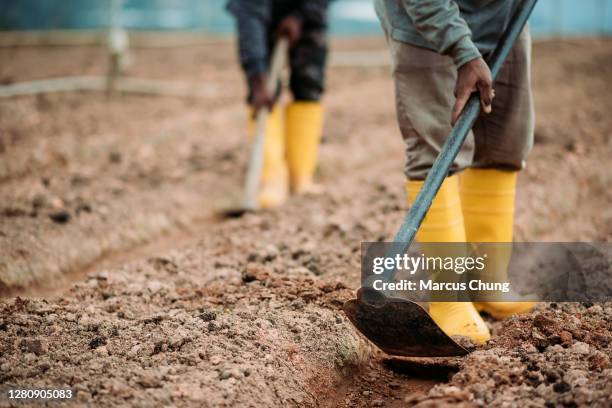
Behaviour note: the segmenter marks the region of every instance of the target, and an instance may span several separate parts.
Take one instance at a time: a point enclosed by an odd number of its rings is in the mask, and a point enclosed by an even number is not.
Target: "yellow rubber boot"
[[[285,156],[284,128],[281,108],[276,107],[269,113],[266,129],[264,145],[264,157],[261,178],[260,188],[258,196],[259,205],[263,208],[272,208],[280,206],[287,200],[289,187],[288,178],[288,171]],[[251,130],[256,128],[252,120],[249,126]]]
[[[460,176],[460,186],[461,198],[466,234],[466,241],[474,243],[513,243],[513,225],[517,172],[488,169],[467,169]],[[487,270],[487,276],[482,280],[507,281],[507,270],[511,255],[511,245],[490,248],[494,253],[488,253]],[[496,318],[502,319],[517,314],[528,312],[533,308],[535,302],[478,302],[474,304],[478,310],[484,311]]]
[[[291,192],[297,194],[316,191],[317,189],[313,181],[314,174],[317,166],[318,150],[322,134],[323,118],[323,109],[321,103],[317,102],[296,101],[288,105],[286,112],[286,133],[287,157],[290,179]]]
[[[433,201],[431,206],[422,224],[417,233],[416,237],[419,242],[465,242],[466,237],[460,199],[457,175],[446,178]],[[423,181],[408,181],[406,187],[409,201],[414,202],[423,184]]]
[[[417,240],[422,243],[431,242],[465,242],[465,233],[458,186],[458,180],[456,176],[451,176],[445,180],[434,200],[416,236]],[[484,343],[490,339],[490,333],[485,323],[471,302],[430,302],[429,313],[438,326],[449,336],[455,335],[468,337],[476,343]],[[406,186],[409,199],[413,203],[424,182],[419,181],[409,181]]]

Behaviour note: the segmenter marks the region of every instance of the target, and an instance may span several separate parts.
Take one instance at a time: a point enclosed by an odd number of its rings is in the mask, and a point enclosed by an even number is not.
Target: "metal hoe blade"
[[[358,298],[346,302],[343,307],[346,314],[354,326],[367,338],[387,354],[399,356],[426,357],[459,356],[468,354],[468,351],[443,332],[424,309],[417,303],[397,298],[387,298],[369,289],[359,289]]]
[[[247,208],[243,206],[234,206],[232,207],[222,208],[219,212],[220,216],[224,218],[237,218],[241,217],[245,214],[250,212],[254,212],[254,210]]]

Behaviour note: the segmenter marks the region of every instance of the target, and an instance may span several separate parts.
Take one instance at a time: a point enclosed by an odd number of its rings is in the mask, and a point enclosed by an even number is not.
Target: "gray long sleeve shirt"
[[[451,56],[458,67],[493,50],[509,22],[520,0],[375,0],[376,12],[387,34],[394,40],[433,50],[441,54]]]
[[[326,27],[329,3],[333,0],[230,0],[227,5],[228,11],[235,17],[237,24],[240,60],[244,71],[249,76],[265,73],[268,68],[268,61],[270,42],[269,36],[279,22],[281,18],[291,15],[302,21],[305,26],[315,26]]]

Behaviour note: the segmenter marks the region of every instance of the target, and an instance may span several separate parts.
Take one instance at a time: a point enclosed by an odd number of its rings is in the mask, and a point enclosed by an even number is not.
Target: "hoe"
[[[239,217],[248,212],[255,211],[259,209],[257,194],[262,171],[264,146],[267,120],[269,115],[269,109],[265,108],[258,111],[256,118],[256,130],[254,139],[252,143],[248,164],[246,172],[245,183],[242,201],[240,205],[222,209],[221,212],[224,217]],[[280,79],[281,73],[286,61],[289,44],[287,38],[280,38],[277,42],[272,55],[270,74],[267,80],[266,87],[272,95],[275,91]]]
[[[417,303],[403,299],[390,297],[383,293],[367,288],[361,288],[357,294],[357,298],[347,301],[343,308],[353,325],[368,339],[389,355],[423,357],[464,356],[468,351],[440,329],[423,307]],[[419,194],[410,208],[396,236],[387,256],[393,258],[397,254],[404,254],[414,240],[416,233],[422,222],[463,143],[479,114],[481,109],[479,95],[473,94],[450,133],[430,171]],[[497,76],[504,62],[525,25],[535,5],[538,0],[523,0],[520,4],[505,32],[487,62],[491,70],[493,81]],[[387,268],[381,276],[387,281],[391,281],[397,270]]]

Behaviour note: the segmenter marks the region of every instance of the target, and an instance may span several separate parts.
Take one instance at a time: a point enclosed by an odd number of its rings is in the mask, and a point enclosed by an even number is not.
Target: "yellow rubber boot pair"
[[[510,245],[513,240],[513,225],[517,172],[488,169],[467,169],[460,176],[460,192],[467,243],[508,243],[508,245],[488,246],[489,250],[487,264],[486,275],[480,279],[500,282],[507,281],[507,271],[512,249]],[[533,308],[535,302],[479,302],[474,304],[478,310],[486,312],[496,318],[502,319],[517,314],[528,312]]]
[[[435,198],[416,236],[417,240],[422,243],[433,242],[445,242],[460,243],[466,241],[466,236],[459,192],[458,176],[451,176],[445,180]],[[444,332],[450,336],[456,335],[469,337],[473,341],[477,343],[484,343],[490,339],[490,331],[472,302],[431,302],[429,306],[429,312],[432,318]],[[406,187],[409,199],[413,203],[422,186],[423,181],[408,181]]]
[[[321,140],[323,119],[323,108],[319,102],[293,102],[287,106],[284,119],[280,108],[276,106],[268,116],[264,146],[264,156],[259,197],[259,203],[262,208],[272,208],[280,206],[287,200],[290,188],[295,195],[311,191],[315,188],[313,179],[317,164],[318,148]],[[249,126],[254,129],[253,123]]]

